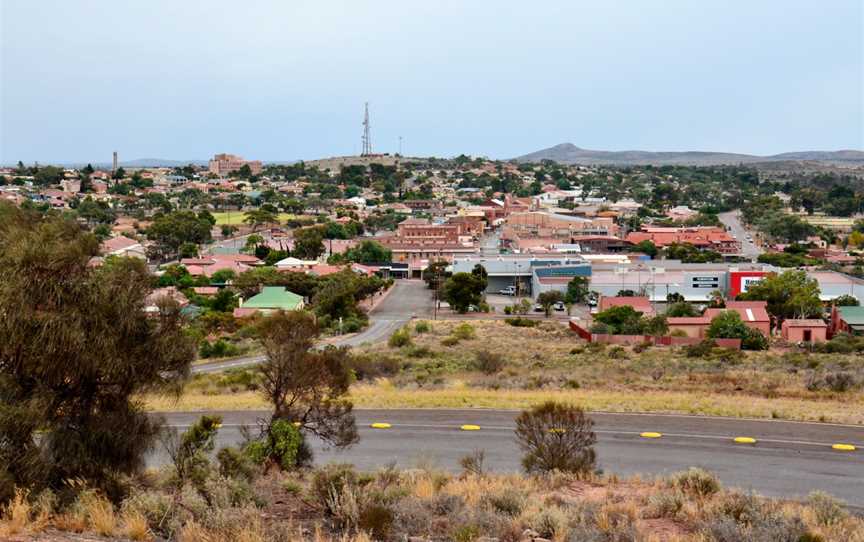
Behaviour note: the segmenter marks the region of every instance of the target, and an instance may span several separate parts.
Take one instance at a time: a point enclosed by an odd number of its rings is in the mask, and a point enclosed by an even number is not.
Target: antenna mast
[[[372,154],[372,147],[369,114],[368,101],[365,104],[363,127],[363,134],[361,138],[362,146],[362,151],[361,156],[368,156]]]

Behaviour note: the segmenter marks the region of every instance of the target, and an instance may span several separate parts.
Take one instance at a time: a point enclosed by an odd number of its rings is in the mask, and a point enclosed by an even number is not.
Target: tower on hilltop
[[[369,114],[369,105],[367,101],[365,104],[363,127],[363,134],[361,138],[362,148],[361,156],[367,156],[372,155],[372,147]]]

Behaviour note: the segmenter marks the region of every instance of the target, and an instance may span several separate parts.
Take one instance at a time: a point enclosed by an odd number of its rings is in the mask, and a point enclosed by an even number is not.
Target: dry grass
[[[147,519],[140,511],[129,511],[124,513],[122,518],[123,528],[123,534],[130,539],[139,542],[152,540],[152,536]]]
[[[27,532],[31,527],[31,516],[32,508],[28,499],[29,495],[26,491],[20,489],[16,491],[11,502],[6,506],[0,519],[0,536],[7,537]]]
[[[680,349],[654,348],[641,352],[625,349],[589,347],[559,323],[545,322],[534,328],[515,328],[500,320],[471,322],[475,338],[460,340],[451,346],[441,345],[463,322],[444,321],[432,323],[426,332],[412,334],[412,346],[393,348],[383,344],[362,347],[358,350],[371,360],[387,359],[402,370],[386,379],[361,381],[352,388],[351,397],[359,408],[522,408],[550,399],[571,401],[593,411],[650,412],[864,424],[864,389],[838,392],[808,389],[807,382],[811,375],[835,370],[858,371],[864,381],[861,359],[850,355],[793,353],[785,356],[775,353],[716,354],[702,358],[690,358]],[[160,411],[185,410],[244,410],[268,408],[261,395],[236,384],[242,379],[210,374],[192,381],[181,398],[152,396],[144,397],[148,409]],[[502,359],[504,366],[493,375],[485,374],[477,367],[478,353]]]
[[[91,529],[98,534],[104,536],[112,536],[117,528],[117,517],[113,505],[105,498],[95,494],[85,496],[81,503],[84,515],[88,518]]]

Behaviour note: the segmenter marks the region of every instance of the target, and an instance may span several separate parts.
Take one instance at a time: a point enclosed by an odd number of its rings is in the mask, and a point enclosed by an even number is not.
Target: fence
[[[627,345],[634,345],[648,343],[657,346],[678,346],[691,345],[700,343],[703,339],[692,337],[657,336],[647,335],[626,335],[594,334],[579,325],[573,321],[569,322],[570,329],[586,341],[606,344]],[[729,339],[719,338],[714,340],[715,345],[719,347],[737,350],[741,350],[741,339]]]

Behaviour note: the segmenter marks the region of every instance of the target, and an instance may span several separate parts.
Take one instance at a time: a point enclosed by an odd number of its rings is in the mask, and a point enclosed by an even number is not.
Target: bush
[[[648,501],[650,516],[657,518],[675,518],[683,508],[684,504],[684,496],[677,490],[672,492],[663,492],[652,495]]]
[[[446,337],[441,340],[441,344],[444,346],[454,346],[458,344],[460,342],[458,338],[451,336],[447,336],[449,337]]]
[[[671,484],[675,487],[686,493],[700,497],[706,497],[716,493],[720,490],[720,483],[712,473],[699,468],[691,467],[690,469],[672,475],[671,480]]]
[[[475,328],[470,324],[465,321],[454,328],[451,333],[452,336],[460,340],[470,340],[475,338],[476,336]]]
[[[714,341],[711,339],[706,339],[696,344],[688,345],[684,348],[686,356],[690,358],[704,358],[710,356],[714,348]]]
[[[825,375],[824,380],[827,387],[832,391],[840,393],[845,392],[857,387],[858,383],[854,375],[848,372],[844,372],[832,372]]]
[[[475,365],[478,370],[485,374],[490,375],[495,374],[502,370],[505,364],[503,358],[500,354],[490,352],[486,350],[481,350],[476,353],[476,360]]]
[[[303,463],[306,458],[307,450],[303,436],[293,422],[285,419],[276,419],[271,422],[267,431],[260,439],[251,442],[246,446],[245,451],[250,460],[257,464],[261,464],[268,460],[272,461],[284,470],[290,470]]]
[[[240,355],[240,349],[234,345],[222,339],[219,339],[212,344],[206,340],[201,343],[199,350],[199,356],[204,359],[211,358],[218,358]]]
[[[506,315],[510,315],[513,313],[512,308],[510,305],[504,307],[504,314]]]
[[[322,506],[329,515],[334,513],[331,496],[335,494],[342,494],[347,487],[357,486],[359,482],[359,477],[351,464],[332,464],[320,469],[316,470],[313,476],[310,490],[312,496],[318,504]]]
[[[248,455],[242,453],[242,451],[234,447],[226,447],[219,450],[217,454],[217,460],[219,464],[219,473],[226,478],[231,478],[244,479],[251,482],[254,477],[255,473],[254,465]]]
[[[460,465],[465,473],[476,475],[483,475],[485,470],[484,464],[485,460],[485,452],[482,450],[475,450],[475,451],[460,458]]]
[[[407,328],[403,327],[392,334],[388,340],[388,344],[390,347],[397,348],[409,345],[412,343],[411,335]]]
[[[838,523],[846,519],[848,514],[842,502],[823,492],[819,491],[814,491],[808,497],[808,502],[814,513],[819,524],[827,526]]]
[[[506,318],[505,321],[507,324],[516,327],[534,327],[538,325],[538,321],[527,318],[519,317],[513,318]]]
[[[511,517],[518,517],[522,512],[525,507],[526,501],[526,497],[520,490],[512,488],[506,488],[499,492],[484,495],[481,499],[481,504],[499,514]]]
[[[431,328],[428,322],[421,320],[415,324],[415,333],[420,334],[430,332]]]
[[[381,504],[373,503],[362,507],[357,522],[358,529],[371,535],[374,540],[383,540],[387,539],[393,525],[395,518],[394,512],[388,507]]]
[[[549,472],[555,470],[564,472],[587,473],[595,467],[596,455],[593,447],[596,442],[596,436],[592,429],[593,422],[580,407],[550,401],[521,413],[516,420],[516,434],[517,442],[525,454],[522,461],[523,466],[528,473]]]
[[[401,364],[398,359],[387,356],[379,356],[367,354],[353,355],[350,361],[351,368],[357,380],[367,380],[377,378],[383,376],[391,376],[397,374],[401,369]]]

